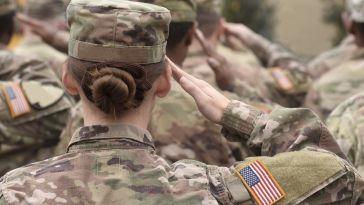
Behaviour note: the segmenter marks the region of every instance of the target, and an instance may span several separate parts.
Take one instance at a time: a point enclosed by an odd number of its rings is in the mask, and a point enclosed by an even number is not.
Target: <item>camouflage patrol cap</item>
[[[346,2],[347,6],[347,10],[351,19],[352,20],[356,22],[363,23],[364,23],[364,0],[347,0]]]
[[[0,15],[5,15],[9,13],[14,12],[16,9],[16,1],[14,0],[0,0]]]
[[[60,15],[64,14],[64,13],[66,6],[65,2],[62,0],[26,0],[26,3],[24,7],[24,11],[28,16],[41,20],[46,20],[51,19]]]
[[[155,5],[129,1],[111,0],[72,0],[67,9],[67,17],[70,28],[69,55],[77,59],[94,62],[121,62],[139,64],[151,64],[160,62],[165,58],[166,50],[166,46],[171,18],[170,12],[165,8]]]
[[[224,0],[196,0],[197,6],[199,11],[202,11],[208,13],[212,13],[216,14],[220,16],[222,15],[222,12],[224,4]]]
[[[131,0],[134,1],[155,4],[166,8],[170,10],[172,18],[172,22],[178,23],[179,22],[194,22],[196,19],[196,5],[195,0]]]

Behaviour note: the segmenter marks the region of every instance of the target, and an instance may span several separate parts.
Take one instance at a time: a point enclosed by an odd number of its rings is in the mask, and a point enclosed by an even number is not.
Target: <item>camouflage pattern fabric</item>
[[[69,55],[77,59],[95,62],[125,62],[137,64],[147,64],[158,63],[164,60],[166,52],[166,41],[168,37],[169,25],[171,18],[170,12],[166,9],[162,7],[154,5],[137,2],[112,0],[108,1],[84,0],[71,1],[67,9],[67,16],[70,27]],[[120,25],[118,22],[124,22]],[[105,35],[110,33],[114,35]]]
[[[200,11],[204,12],[213,13],[219,16],[223,15],[222,14],[223,7],[224,5],[224,1],[222,0],[196,0],[197,6],[199,10]]]
[[[356,22],[363,23],[364,23],[364,13],[363,15],[364,7],[364,1],[362,0],[347,0],[346,3],[346,9],[348,13],[351,20]]]
[[[27,0],[25,3],[24,9],[24,13],[29,16],[36,19],[44,21],[50,21],[55,19],[56,18],[63,17],[64,19],[64,14],[66,9],[65,2],[62,0]]]
[[[228,143],[225,138],[224,139],[220,133],[221,127],[214,124],[204,118],[199,112],[194,102],[193,98],[183,91],[181,87],[174,82],[170,93],[167,98],[158,100],[153,111],[151,122],[149,126],[149,130],[155,138],[155,142],[157,153],[158,155],[171,162],[175,162],[182,159],[191,159],[200,161],[209,164],[224,166],[230,166],[235,161]]]
[[[16,1],[14,0],[0,0],[0,15],[5,15],[9,13],[14,12],[16,9]]]
[[[35,57],[49,64],[60,79],[61,79],[61,69],[63,64],[66,60],[67,59],[67,55],[60,52],[55,49],[49,45],[43,42],[39,37],[33,36],[27,36],[18,44],[14,51],[15,54],[22,56]]]
[[[307,68],[308,66],[308,72],[313,79],[318,79],[319,77],[335,68],[342,63],[347,61],[351,59],[353,55],[358,48],[355,44],[353,36],[348,36],[348,37],[344,39],[340,45],[332,49],[321,54],[309,62]]]
[[[358,170],[361,175],[364,175],[364,114],[364,93],[359,93],[361,94],[356,95],[342,103],[335,109],[327,119],[327,123],[328,127],[337,141],[343,151],[348,157]]]
[[[343,156],[335,141],[323,125],[309,109],[276,109],[269,115],[264,114],[245,104],[235,101],[230,104],[223,117],[224,131],[228,137],[236,140],[247,141],[249,146],[266,157],[253,157],[230,168],[213,166],[190,160],[185,160],[170,164],[156,154],[152,136],[145,130],[129,125],[100,126],[84,127],[76,131],[69,145],[67,154],[11,171],[0,179],[0,204],[57,204],[61,203],[70,204],[113,204],[122,202],[128,204],[250,204],[254,203],[240,180],[233,172],[237,168],[241,167],[254,160],[258,159],[266,165],[286,193],[286,197],[276,204],[328,204],[332,203],[355,204],[362,203],[358,199],[363,191],[364,185],[362,179],[348,162],[337,156]],[[329,149],[338,155],[323,150]],[[289,137],[290,141],[284,138]]]
[[[172,18],[172,22],[176,23],[187,22],[194,22],[196,19],[196,5],[195,0],[133,0],[131,1],[135,1],[147,3],[158,5],[166,8],[170,11]]]
[[[363,91],[364,87],[364,66],[363,62],[364,54],[364,49],[358,49],[350,60],[342,63],[335,68],[325,74],[318,79],[312,86],[306,98],[305,105],[306,106],[312,109],[320,116],[325,120],[331,112],[342,102],[350,97]]]
[[[5,101],[2,91],[0,94],[0,169],[0,175],[4,174],[8,171],[32,162],[42,160],[54,156],[48,151],[44,150],[58,143],[60,134],[65,126],[65,122],[68,117],[68,111],[72,104],[70,100],[65,96],[56,100],[52,106],[41,108],[33,108],[31,113],[25,115],[15,119],[10,116],[8,104]],[[11,81],[20,81],[24,82],[33,81],[61,89],[61,83],[50,67],[40,61],[14,55],[10,51],[0,50],[0,86],[6,82]],[[37,89],[31,92],[39,92]]]

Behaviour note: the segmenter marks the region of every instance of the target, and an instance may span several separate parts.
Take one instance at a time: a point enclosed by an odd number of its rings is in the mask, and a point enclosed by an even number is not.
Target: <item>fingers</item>
[[[166,60],[172,71],[173,78],[178,82],[180,81],[180,79],[183,75],[183,71],[172,61],[167,57],[166,56]]]
[[[194,98],[197,104],[203,104],[208,101],[210,97],[207,95],[205,93],[197,84],[190,79],[186,78],[187,77],[182,77],[180,80],[180,84],[183,89],[190,95]]]
[[[17,18],[20,22],[29,26],[34,27],[36,28],[41,27],[40,23],[32,19],[25,15],[21,14],[17,14]]]
[[[211,68],[215,73],[220,71],[220,67],[221,65],[219,61],[217,59],[213,58],[211,58],[211,57],[207,59],[207,61],[209,65]]]
[[[209,56],[213,56],[214,54],[214,50],[209,43],[208,43],[203,34],[199,29],[196,29],[195,32],[195,36],[198,41],[202,47],[205,53]]]

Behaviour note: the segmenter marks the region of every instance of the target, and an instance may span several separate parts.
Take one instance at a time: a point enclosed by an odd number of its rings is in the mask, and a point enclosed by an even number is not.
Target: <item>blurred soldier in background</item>
[[[346,0],[346,14],[349,20],[347,24],[348,32],[354,36],[354,40],[358,48],[348,60],[339,64],[323,75],[318,79],[315,82],[308,93],[305,103],[306,106],[312,109],[324,119],[343,101],[358,93],[362,92],[364,88],[364,65],[363,61],[364,57],[364,0]]]
[[[31,162],[47,158],[52,156],[46,148],[56,145],[59,140],[59,135],[65,126],[65,122],[68,117],[68,111],[71,106],[71,101],[65,96],[60,82],[54,72],[47,64],[35,59],[16,55],[6,49],[14,29],[14,17],[16,9],[16,5],[14,0],[0,0],[0,36],[0,123],[0,175],[4,174],[8,171]]]
[[[67,57],[66,54],[60,52],[44,42],[42,40],[38,35],[34,34],[33,30],[28,26],[25,23],[23,27],[24,31],[24,37],[20,44],[16,48],[14,53],[25,56],[26,55],[31,55],[44,61],[49,63],[54,69],[56,73],[60,76],[62,64],[64,63]],[[48,27],[55,27],[56,30],[63,31],[66,29],[65,11],[65,6],[63,0],[26,0],[24,7],[24,13],[25,17],[30,17],[38,20]]]

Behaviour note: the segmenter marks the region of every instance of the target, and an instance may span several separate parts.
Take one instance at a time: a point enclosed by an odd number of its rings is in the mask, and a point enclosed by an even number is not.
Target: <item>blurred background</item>
[[[257,32],[272,40],[277,41],[301,56],[309,58],[316,55],[321,52],[331,48],[339,43],[346,34],[342,26],[341,19],[341,13],[344,8],[344,0],[225,0],[226,4],[224,11],[225,18],[229,21],[243,23],[247,25]],[[15,35],[10,47],[15,46],[21,37],[20,35]],[[17,0],[20,7],[26,0]]]
[[[341,22],[341,13],[344,8],[343,0],[226,0],[226,4],[224,13],[225,17],[228,21],[244,23],[259,33],[264,35],[272,40],[277,41],[297,53],[308,58],[313,56],[325,50],[329,49],[339,43],[345,35]]]

